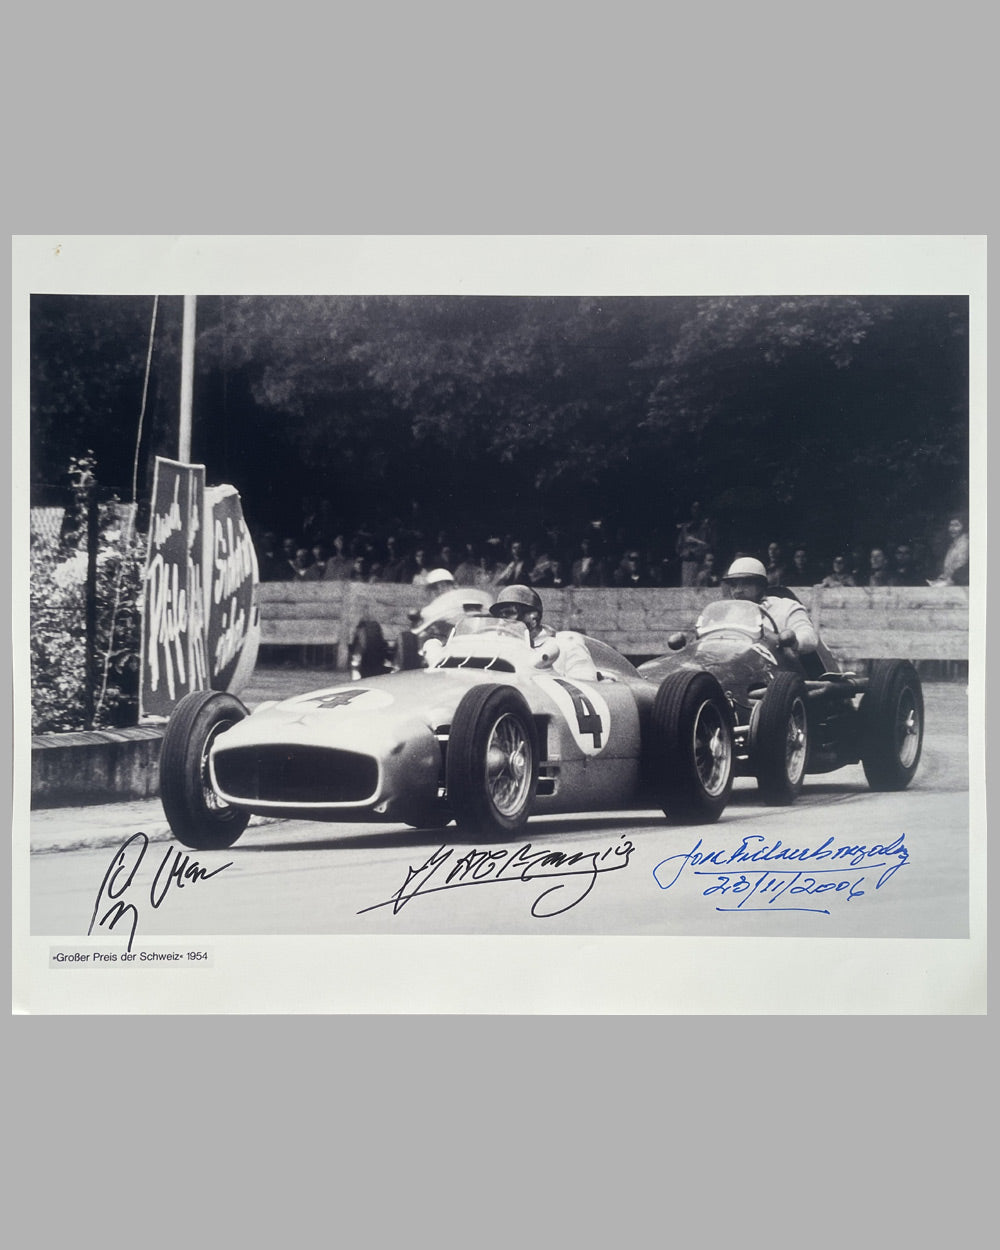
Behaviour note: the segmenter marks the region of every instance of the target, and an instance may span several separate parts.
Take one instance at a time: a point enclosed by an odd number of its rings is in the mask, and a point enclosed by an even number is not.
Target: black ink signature
[[[713,877],[717,883],[703,890],[703,897],[731,896],[740,900],[733,906],[717,906],[716,911],[799,911],[830,915],[829,908],[796,905],[775,907],[775,903],[786,896],[785,903],[800,903],[813,896],[829,895],[849,902],[864,895],[865,873],[881,869],[873,889],[880,889],[910,860],[903,833],[890,842],[866,844],[838,843],[831,836],[818,847],[784,847],[780,839],[769,847],[761,835],[747,835],[736,850],[704,850],[701,838],[690,851],[663,859],[653,870],[654,878],[662,891],[673,887],[688,867],[695,877]],[[774,867],[779,862],[792,863],[794,867]],[[746,906],[753,899],[764,906]]]
[[[149,839],[145,833],[138,832],[127,839],[116,851],[108,867],[97,895],[88,934],[92,934],[95,924],[112,932],[120,921],[130,929],[127,949],[131,951],[139,920],[139,910],[134,902],[123,900],[133,884],[147,851]],[[155,909],[162,905],[172,885],[180,889],[187,884],[209,879],[230,866],[232,861],[210,871],[203,868],[185,852],[175,847],[167,847],[148,890],[149,903]],[[110,905],[98,921],[98,913],[109,900]]]
[[[583,900],[593,888],[599,874],[627,867],[634,845],[626,838],[620,844],[599,852],[535,850],[529,842],[516,849],[480,850],[474,848],[456,858],[456,849],[443,844],[418,867],[408,867],[406,880],[389,899],[361,910],[358,915],[390,905],[395,915],[414,897],[469,886],[518,881],[528,883],[539,880],[580,877],[577,896],[565,903],[562,891],[570,890],[570,882],[563,881],[545,888],[532,904],[531,915],[537,918],[549,918],[570,910]],[[554,895],[548,906],[542,903]],[[448,872],[441,871],[450,863]],[[437,876],[436,884],[429,884]]]

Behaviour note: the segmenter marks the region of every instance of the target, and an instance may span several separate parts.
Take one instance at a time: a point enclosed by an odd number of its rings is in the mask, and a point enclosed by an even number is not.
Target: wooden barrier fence
[[[841,663],[849,666],[868,659],[901,657],[916,660],[959,661],[968,659],[969,590],[963,587],[873,588],[815,588],[795,589],[829,648]],[[345,667],[353,631],[361,618],[378,620],[390,642],[408,625],[407,611],[424,605],[427,593],[419,586],[341,582],[269,582],[260,585],[261,641],[264,646],[329,647],[335,667]],[[668,635],[679,630],[690,631],[702,607],[720,596],[719,590],[667,588],[657,589],[571,588],[541,591],[545,622],[553,628],[575,629],[601,639],[628,656],[643,657],[664,653]]]

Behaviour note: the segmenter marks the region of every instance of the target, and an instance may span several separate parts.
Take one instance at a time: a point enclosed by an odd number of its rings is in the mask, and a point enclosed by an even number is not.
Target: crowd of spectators
[[[622,532],[608,533],[602,521],[589,522],[573,540],[556,528],[532,535],[495,535],[477,543],[441,530],[432,539],[422,532],[379,532],[364,524],[351,533],[306,531],[280,540],[274,532],[263,532],[257,542],[261,581],[330,580],[424,584],[431,569],[447,568],[457,585],[497,591],[508,585],[524,585],[536,588],[718,586],[730,560],[744,554],[760,558],[766,567],[769,585],[795,587],[968,585],[969,539],[964,519],[954,516],[948,523],[948,548],[942,558],[918,560],[913,541],[881,542],[863,550],[830,547],[817,557],[805,544],[770,542],[764,550],[718,550],[714,523],[694,504],[688,521],[676,526],[676,538],[665,541],[662,534],[646,543],[630,543]]]

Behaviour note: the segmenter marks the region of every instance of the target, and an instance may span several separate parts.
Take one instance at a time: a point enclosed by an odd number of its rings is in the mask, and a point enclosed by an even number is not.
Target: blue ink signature
[[[518,881],[528,883],[561,878],[580,878],[573,890],[566,881],[546,886],[531,905],[531,915],[537,918],[549,918],[566,912],[582,901],[594,887],[599,874],[626,868],[635,845],[625,837],[617,845],[600,852],[537,850],[529,842],[514,850],[500,849],[492,851],[473,849],[456,858],[455,849],[442,845],[417,868],[409,867],[405,881],[387,900],[362,909],[358,914],[391,906],[394,916],[414,897],[470,886]],[[429,884],[446,864],[450,865],[447,872],[442,872],[434,884]]]
[[[909,854],[903,833],[890,842],[866,844],[836,843],[832,836],[816,848],[783,846],[780,838],[770,846],[762,835],[746,835],[736,849],[704,850],[701,838],[690,851],[663,859],[652,871],[659,888],[666,891],[677,883],[687,868],[694,876],[715,878],[716,883],[703,890],[703,897],[740,898],[734,905],[717,906],[716,911],[799,911],[829,915],[829,908],[787,904],[807,902],[805,897],[834,894],[849,902],[865,895],[866,874],[879,872],[873,888],[878,891],[908,862]],[[762,905],[747,906],[753,900]],[[785,905],[774,906],[782,898]]]

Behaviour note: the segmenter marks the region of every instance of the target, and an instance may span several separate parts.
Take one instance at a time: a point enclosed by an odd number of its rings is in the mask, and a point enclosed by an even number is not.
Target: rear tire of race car
[[[502,686],[479,686],[468,691],[459,704],[450,728],[446,764],[446,785],[449,804],[461,832],[474,836],[507,837],[522,831],[528,819],[537,784],[539,757],[537,732],[528,705],[518,691]]]
[[[246,717],[249,713],[239,699],[227,692],[200,691],[190,693],[178,703],[167,724],[160,755],[160,794],[162,806],[173,835],[184,845],[199,850],[223,849],[235,843],[249,823],[249,813],[220,801],[210,786],[208,766],[209,751],[217,736]]]
[[[422,665],[420,643],[415,634],[409,629],[400,634],[397,650],[398,666],[400,670],[410,670],[419,669]]]
[[[731,796],[734,771],[732,713],[723,689],[715,677],[706,672],[680,671],[667,676],[659,686],[652,711],[650,726],[649,772],[657,800],[671,823],[700,824],[717,821]]]
[[[798,674],[779,670],[751,716],[749,754],[761,798],[769,805],[784,806],[792,804],[801,792],[808,760],[809,732],[806,688]]]
[[[381,626],[377,621],[365,619],[358,623],[350,647],[352,667],[356,668],[361,679],[365,679],[383,674],[387,671],[386,662],[388,654],[388,649]]]
[[[876,791],[897,791],[907,788],[916,772],[922,751],[924,719],[924,704],[920,679],[913,665],[907,661],[876,661],[873,665],[868,687],[860,702],[861,758],[864,772],[870,788]]]

